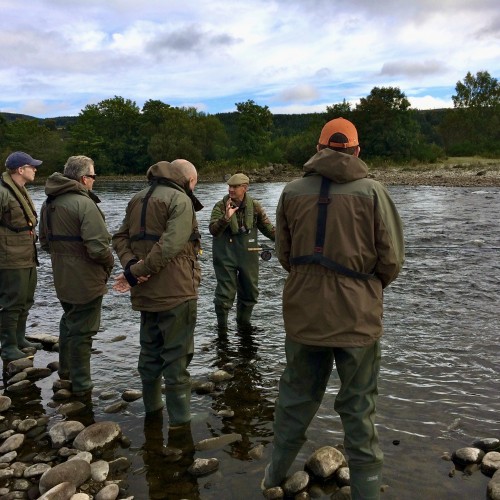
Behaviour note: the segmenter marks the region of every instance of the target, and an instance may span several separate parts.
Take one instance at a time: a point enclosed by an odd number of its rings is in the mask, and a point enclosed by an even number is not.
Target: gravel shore
[[[465,187],[500,187],[500,160],[493,160],[479,159],[471,162],[449,161],[445,163],[429,165],[407,166],[378,168],[369,166],[369,177],[375,179],[385,185],[434,186]],[[303,172],[289,166],[278,164],[273,164],[261,169],[248,172],[251,182],[287,182],[301,177]],[[230,174],[208,173],[201,170],[199,182],[223,182],[225,177]]]

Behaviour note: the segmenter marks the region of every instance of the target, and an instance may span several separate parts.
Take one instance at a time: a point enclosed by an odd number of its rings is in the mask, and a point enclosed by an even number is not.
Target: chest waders
[[[30,342],[26,338],[26,324],[30,308],[33,304],[37,278],[36,266],[28,268],[12,269],[0,269],[2,285],[0,311],[0,342],[2,347],[1,358],[8,362],[28,356],[21,349],[29,347],[42,350],[42,344]],[[17,187],[2,179],[2,184],[10,191],[12,196],[16,199],[23,213],[26,224],[22,226],[18,226],[1,219],[0,224],[9,231],[17,234],[27,232],[33,236],[37,220],[37,214],[32,204]],[[39,265],[35,240],[33,240],[33,244],[35,265]]]
[[[59,326],[59,365],[58,374],[61,379],[71,381],[73,394],[83,397],[88,397],[93,387],[91,376],[91,354],[93,339],[99,329],[101,316],[102,295],[84,304],[76,304],[60,301],[63,311]],[[83,239],[80,235],[69,235],[54,233],[52,217],[57,207],[52,204],[57,197],[49,195],[46,200],[46,219],[47,241],[52,242],[74,242],[76,251],[85,254]],[[70,194],[85,196],[76,190]]]
[[[258,299],[259,255],[255,252],[249,251],[249,248],[256,248],[258,236],[256,220],[257,215],[254,209],[253,202],[249,196],[244,206],[245,213],[237,211],[232,217],[229,225],[221,235],[213,238],[213,263],[217,281],[214,299],[214,303],[218,328],[222,334],[227,330],[228,313],[234,302],[237,295],[236,318],[237,324],[242,327],[249,326],[253,309]],[[223,198],[223,205],[228,197]]]
[[[189,300],[167,311],[151,312],[141,311],[140,340],[141,347],[138,364],[138,370],[141,375],[143,399],[146,414],[152,415],[164,407],[162,392],[163,378],[165,385],[165,397],[170,429],[188,424],[191,420],[190,407],[191,385],[188,369],[194,350],[194,333],[197,305],[196,300]],[[130,241],[144,240],[158,242],[162,235],[147,232],[147,205],[156,187],[160,184],[180,190],[179,186],[165,178],[154,178],[142,202],[139,233],[131,236]],[[198,231],[193,231],[188,239],[194,246],[201,237]],[[191,196],[194,210],[196,210],[196,203]]]

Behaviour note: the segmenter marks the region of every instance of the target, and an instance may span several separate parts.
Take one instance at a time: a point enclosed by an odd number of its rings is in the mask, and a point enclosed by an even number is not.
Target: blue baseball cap
[[[6,159],[5,166],[10,169],[16,169],[25,165],[29,165],[35,167],[39,167],[43,161],[32,158],[29,154],[19,151],[15,152],[10,154]]]

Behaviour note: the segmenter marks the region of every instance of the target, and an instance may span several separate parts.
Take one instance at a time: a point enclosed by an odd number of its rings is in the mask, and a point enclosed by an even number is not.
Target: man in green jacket
[[[56,293],[64,312],[61,318],[59,328],[59,378],[71,380],[73,393],[78,396],[89,396],[93,387],[90,365],[92,338],[98,331],[100,324],[102,299],[107,290],[107,282],[113,267],[114,260],[110,246],[111,236],[107,229],[104,215],[98,207],[99,199],[92,191],[96,176],[94,163],[92,159],[85,156],[70,156],[66,162],[63,173],[55,172],[46,181],[45,191],[47,198],[42,207],[41,214],[40,242],[43,249],[50,252]]]
[[[276,250],[280,263],[288,273],[283,292],[283,313],[286,335],[285,346],[287,363],[280,381],[275,411],[273,454],[263,481],[263,487],[268,488],[281,484],[306,438],[306,431],[321,403],[335,362],[341,385],[333,406],[342,419],[345,437],[344,446],[349,458],[351,493],[353,500],[379,499],[383,457],[375,424],[377,385],[381,358],[380,339],[382,335],[383,291],[399,274],[404,260],[404,243],[401,219],[386,189],[377,181],[367,178],[368,168],[358,157],[360,150],[356,128],[347,120],[338,117],[324,126],[319,139],[316,154],[304,165],[305,177],[288,183],[280,198],[277,210]]]
[[[41,344],[28,342],[25,337],[27,317],[34,301],[34,296],[37,280],[37,253],[35,244],[37,237],[35,229],[38,221],[37,213],[25,185],[34,180],[37,168],[43,163],[20,150],[9,155],[5,162],[6,170],[2,175],[0,182],[0,324],[1,357],[5,363],[28,356],[21,349],[29,347],[41,349]]]
[[[244,173],[236,173],[227,180],[229,194],[216,203],[212,211],[209,226],[209,230],[213,237],[212,254],[214,268],[217,280],[214,302],[218,328],[220,333],[226,332],[227,328],[228,312],[232,308],[234,300],[237,293],[237,309],[236,316],[237,324],[242,327],[250,326],[252,312],[259,296],[258,283],[259,269],[258,236],[257,229],[265,236],[274,241],[275,237],[275,229],[260,203],[248,194],[250,180]]]
[[[124,220],[118,231],[113,236],[113,246],[125,271],[115,279],[114,289],[120,292],[131,291],[132,308],[141,312],[140,341],[141,347],[138,366],[143,388],[143,398],[146,414],[154,419],[163,407],[162,389],[163,379],[165,384],[165,397],[170,427],[183,427],[191,420],[190,409],[191,384],[188,368],[194,352],[194,330],[196,321],[198,290],[201,275],[198,260],[200,249],[200,236],[195,211],[203,208],[193,194],[198,178],[196,168],[188,160],[179,159],[172,162],[160,161],[149,168],[146,175],[150,185],[135,195],[128,204]]]

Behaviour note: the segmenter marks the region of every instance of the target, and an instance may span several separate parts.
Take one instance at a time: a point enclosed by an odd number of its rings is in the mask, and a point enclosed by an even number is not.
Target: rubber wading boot
[[[263,489],[266,489],[278,486],[286,479],[288,471],[292,465],[300,449],[300,448],[289,449],[278,447],[275,443],[273,450],[271,460],[265,470],[265,476],[261,485]]]
[[[350,474],[351,496],[351,500],[378,500],[380,497],[380,491],[382,476],[382,464],[373,464],[364,467],[354,466],[349,466]]]
[[[254,305],[250,306],[238,303],[237,308],[236,320],[238,325],[244,327],[251,326],[251,318]]]
[[[31,342],[26,339],[24,330],[23,328],[20,332],[19,329],[16,335],[18,348],[21,349],[29,347],[30,348],[34,348],[40,351],[43,347],[44,346],[40,343]]]
[[[165,395],[167,410],[169,417],[169,424],[170,428],[183,425],[191,421],[190,406],[191,386],[178,390],[168,390],[168,386]]]
[[[157,411],[163,408],[164,406],[162,395],[162,386],[163,380],[161,376],[156,379],[152,380],[142,380],[142,389],[143,401],[146,413],[152,413]]]
[[[228,315],[229,309],[216,305],[215,310],[217,318],[217,326],[219,331],[223,332],[227,331],[228,321]]]
[[[16,336],[14,331],[7,331],[2,329],[0,333],[1,351],[1,356],[2,360],[8,362],[27,357],[27,354],[22,351],[18,348],[17,343]]]
[[[69,359],[69,363],[70,376],[72,384],[73,393],[85,393],[89,391],[93,388],[91,377],[91,369],[90,364],[92,341],[92,337],[81,335],[76,335],[71,337],[70,338],[70,346],[69,351],[70,355]]]

